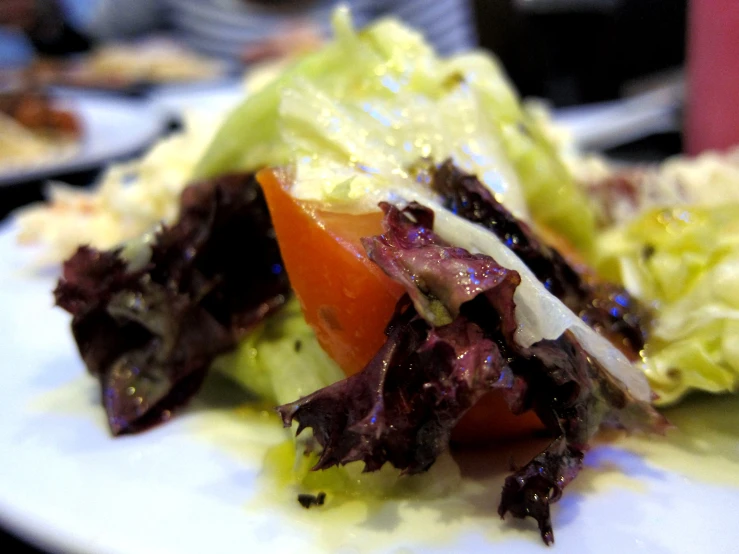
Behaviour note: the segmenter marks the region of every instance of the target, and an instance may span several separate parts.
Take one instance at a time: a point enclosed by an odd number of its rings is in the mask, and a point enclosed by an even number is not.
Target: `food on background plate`
[[[140,81],[161,83],[183,81],[194,81],[211,79],[222,76],[223,70],[222,64],[215,60],[199,55],[176,44],[166,41],[148,41],[140,44],[126,45],[107,45],[93,52],[86,61],[91,75],[101,79],[118,79],[128,81]]]
[[[20,89],[0,93],[0,168],[31,167],[68,156],[74,153],[83,135],[83,129],[80,120],[73,111],[60,105],[49,96],[36,91]]]
[[[167,39],[152,39],[133,43],[108,44],[73,59],[65,61],[41,59],[36,61],[28,72],[28,77],[41,84],[110,89],[123,89],[142,84],[186,83],[216,79],[225,76],[225,68],[221,62],[202,56]]]
[[[293,445],[299,461],[306,458],[338,480],[361,460],[367,471],[421,473],[434,466],[454,436],[463,441],[518,436],[535,429],[552,438],[548,447],[506,480],[498,513],[536,519],[545,543],[554,540],[549,508],[579,471],[590,440],[602,425],[662,432],[667,423],[650,405],[653,395],[638,364],[651,312],[618,285],[606,282],[585,264],[598,259],[597,213],[537,118],[522,108],[493,60],[479,53],[439,60],[417,34],[387,19],[356,34],[344,10],[335,15],[336,41],[288,68],[229,115],[193,171],[194,185],[184,189],[176,215],[162,228],[105,252],[84,246],[67,261],[55,297],[73,315],[72,330],[87,368],[101,381],[102,398],[113,434],[135,432],[166,420],[195,393],[209,367],[226,375],[278,407],[287,427],[295,420],[303,432]],[[307,487],[309,475],[297,475]]]

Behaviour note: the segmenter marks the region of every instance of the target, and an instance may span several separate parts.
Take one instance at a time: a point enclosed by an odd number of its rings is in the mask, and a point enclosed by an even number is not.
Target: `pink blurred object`
[[[739,0],[690,0],[689,5],[688,52],[688,67],[685,142],[687,153],[694,155],[708,149],[722,150],[739,143]]]

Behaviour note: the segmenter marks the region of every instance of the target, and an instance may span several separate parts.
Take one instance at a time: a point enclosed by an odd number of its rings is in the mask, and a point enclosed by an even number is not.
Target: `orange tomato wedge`
[[[392,316],[396,304],[404,290],[367,258],[359,241],[361,237],[376,235],[382,232],[381,223],[382,214],[350,215],[321,211],[312,203],[296,201],[277,179],[273,172],[266,170],[259,173],[258,179],[265,194],[287,273],[307,321],[315,331],[320,344],[348,375],[362,370],[385,342],[384,329]]]
[[[263,170],[257,176],[265,195],[285,266],[293,289],[300,303],[307,321],[315,331],[320,344],[349,376],[364,368],[385,342],[384,329],[392,316],[396,304],[404,290],[367,258],[359,238],[382,234],[381,212],[358,215],[322,211],[315,203],[300,201],[289,195],[289,183],[283,183],[272,170]],[[517,417],[510,412],[500,393],[486,394],[460,421],[453,434],[453,440],[464,443],[482,443],[497,439],[524,436],[544,426],[532,411]]]

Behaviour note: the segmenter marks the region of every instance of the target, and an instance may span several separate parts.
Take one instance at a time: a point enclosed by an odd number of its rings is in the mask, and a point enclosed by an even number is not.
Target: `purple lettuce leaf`
[[[498,266],[492,258],[448,245],[432,232],[433,212],[415,203],[402,211],[383,203],[385,234],[363,240],[368,256],[395,280],[403,284],[407,291],[386,331],[389,340],[362,372],[278,409],[286,426],[296,419],[300,430],[311,428],[323,451],[315,470],[362,460],[368,472],[380,468],[386,461],[408,473],[426,470],[446,447],[454,425],[483,394],[492,389],[501,389],[513,413],[534,409],[554,439],[544,451],[506,480],[499,513],[535,517],[545,543],[553,542],[549,505],[560,498],[563,488],[577,475],[589,440],[602,424],[644,429],[659,428],[664,421],[648,404],[634,400],[624,387],[590,357],[569,331],[556,340],[544,340],[524,349],[513,340],[516,327],[513,295],[520,281],[518,273]]]
[[[539,239],[525,222],[519,220],[506,209],[474,175],[467,174],[456,167],[448,160],[434,169],[430,183],[433,190],[441,194],[445,206],[454,213],[491,231],[511,249],[532,271],[548,290],[590,326],[607,338],[633,360],[637,360],[645,342],[645,329],[649,319],[648,311],[623,288],[613,284],[601,282],[583,273],[582,268],[575,268],[556,250]]]
[[[496,344],[485,338],[480,327],[460,316],[451,324],[433,329],[404,297],[388,327],[388,341],[362,372],[278,409],[287,427],[294,418],[299,422],[298,432],[310,427],[323,450],[315,469],[324,469],[334,465],[360,461],[364,462],[366,471],[378,470],[387,462],[407,473],[413,474],[427,470],[447,447],[451,431],[461,417],[488,389],[507,386],[507,379],[511,378]]]
[[[570,446],[564,436],[560,434],[549,446],[526,465],[507,478],[504,485],[498,512],[502,518],[509,512],[515,517],[522,519],[528,516],[536,520],[543,540],[547,544],[553,543],[554,539],[550,511],[550,504],[557,501],[561,496],[563,488],[573,480],[582,468],[583,450]]]
[[[492,291],[491,301],[508,303],[506,307],[513,308],[513,293],[520,282],[519,273],[501,267],[489,256],[472,254],[461,248],[453,248],[442,241],[432,232],[433,212],[413,202],[402,212],[386,204],[381,204],[386,213],[384,223],[389,232],[383,236],[362,239],[362,243],[370,258],[395,280],[403,284],[420,313],[433,325],[437,326],[452,322],[459,314],[461,306],[480,294]]]
[[[106,410],[111,431],[115,435],[140,431],[169,418],[174,410],[185,404],[198,390],[214,357],[232,348],[243,334],[285,302],[289,287],[263,196],[253,174],[227,176],[190,186],[183,192],[179,220],[175,225],[160,230],[151,246],[149,259],[141,268],[131,269],[119,250],[101,252],[83,246],[64,264],[62,276],[55,291],[56,303],[73,315],[72,331],[82,358],[91,374],[100,380],[102,402]]]

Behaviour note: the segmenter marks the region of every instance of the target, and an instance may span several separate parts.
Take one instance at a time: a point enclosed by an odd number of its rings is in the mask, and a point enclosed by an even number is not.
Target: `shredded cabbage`
[[[716,206],[682,206],[647,211],[629,223],[603,234],[598,241],[598,264],[603,273],[614,279],[622,281],[631,293],[655,306],[655,317],[645,354],[644,369],[661,404],[673,403],[693,388],[714,393],[735,391],[739,385],[739,218],[739,204],[730,203]]]

